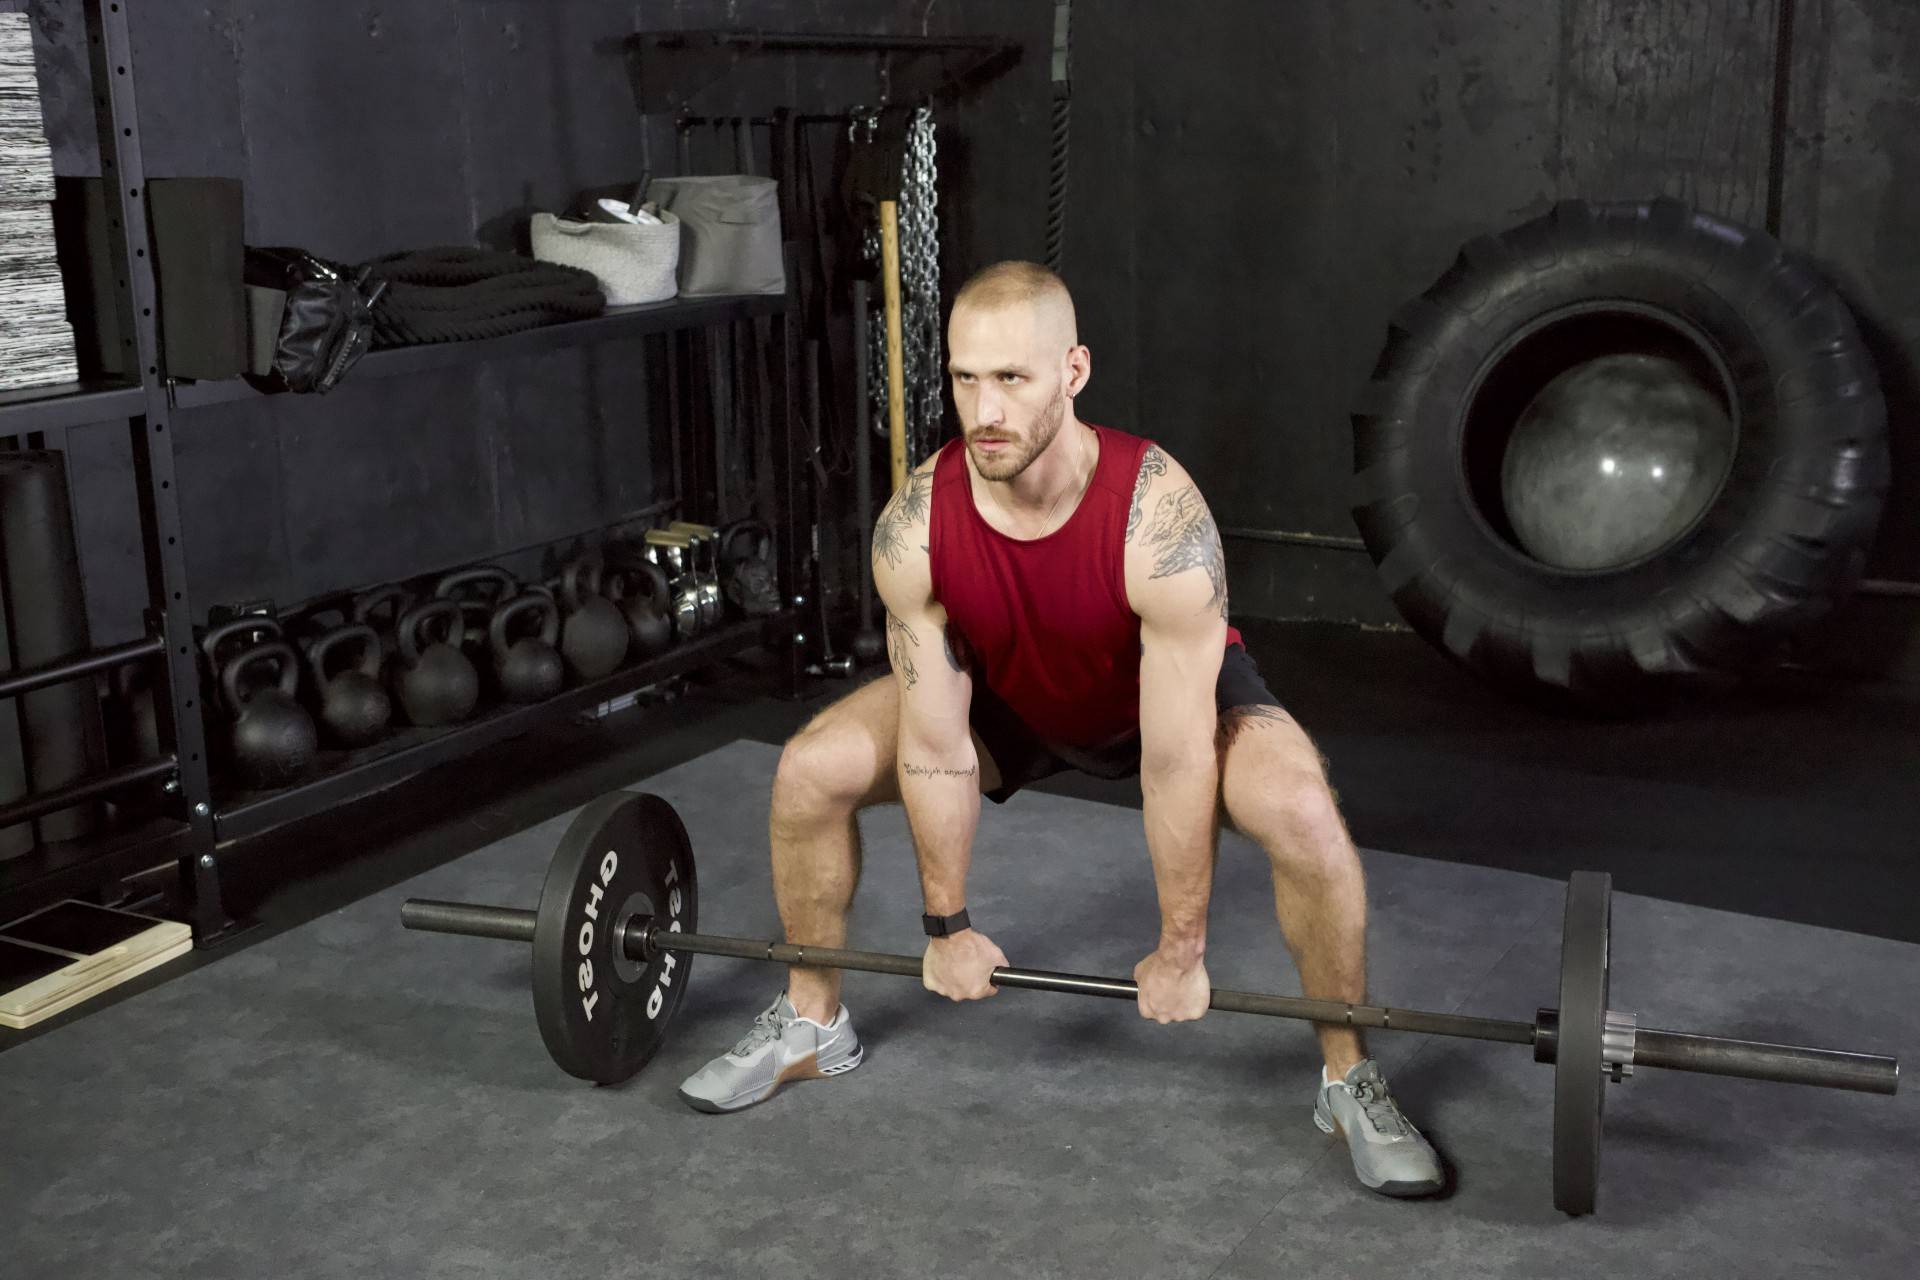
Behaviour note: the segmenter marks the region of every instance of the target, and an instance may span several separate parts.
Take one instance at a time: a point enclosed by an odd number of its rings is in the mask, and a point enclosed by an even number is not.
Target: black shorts
[[[969,722],[1000,771],[1001,785],[983,794],[1000,804],[1024,786],[1070,768],[1103,779],[1120,779],[1139,772],[1141,745],[1138,733],[1109,746],[1093,749],[1047,744],[1037,738],[1016,713],[983,684],[974,684]],[[1217,713],[1238,706],[1257,705],[1280,706],[1243,644],[1226,647],[1215,691]]]

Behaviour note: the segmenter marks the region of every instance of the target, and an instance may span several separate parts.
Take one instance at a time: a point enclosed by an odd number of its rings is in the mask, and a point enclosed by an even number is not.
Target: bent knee
[[[1261,780],[1261,785],[1223,797],[1232,823],[1243,833],[1269,847],[1313,847],[1338,839],[1345,833],[1337,799],[1323,773],[1295,768]]]
[[[815,722],[785,743],[773,782],[775,811],[802,816],[831,816],[845,814],[884,798],[894,785],[890,744],[884,752],[872,736],[856,725],[823,725]]]

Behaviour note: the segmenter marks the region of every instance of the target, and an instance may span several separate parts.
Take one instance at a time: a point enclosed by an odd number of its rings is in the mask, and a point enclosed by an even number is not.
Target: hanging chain
[[[931,109],[923,105],[916,109],[907,133],[898,211],[902,309],[903,367],[908,466],[919,464],[939,446],[945,382],[942,348],[935,133]],[[888,392],[886,376],[886,331],[883,317],[870,327],[870,419],[877,435],[888,435]],[[871,265],[882,260],[878,225],[869,225],[863,241],[864,256]],[[876,123],[870,116],[866,126],[870,134]]]
[[[909,382],[909,441],[915,464],[930,455],[938,445],[943,397],[940,308],[938,226],[934,127],[930,108],[923,105],[916,110],[908,137],[907,157],[903,176],[902,269],[905,304],[904,331],[907,357],[915,374]]]

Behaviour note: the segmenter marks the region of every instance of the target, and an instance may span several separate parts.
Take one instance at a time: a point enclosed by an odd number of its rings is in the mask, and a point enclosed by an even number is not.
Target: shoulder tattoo
[[[895,493],[883,509],[875,525],[872,540],[872,557],[876,562],[883,559],[891,567],[898,567],[909,546],[909,533],[914,526],[924,522],[929,514],[933,477],[931,472],[915,472],[908,476],[906,484]]]
[[[1170,576],[1195,568],[1203,569],[1211,580],[1212,594],[1206,607],[1210,610],[1217,608],[1223,619],[1227,616],[1227,592],[1223,553],[1217,528],[1208,508],[1196,487],[1190,484],[1175,493],[1162,496],[1145,531],[1146,542],[1155,549],[1153,580]]]
[[[1142,517],[1142,500],[1154,477],[1165,473],[1167,468],[1165,455],[1154,445],[1150,445],[1143,455],[1140,464],[1129,512],[1124,541],[1131,542]]]

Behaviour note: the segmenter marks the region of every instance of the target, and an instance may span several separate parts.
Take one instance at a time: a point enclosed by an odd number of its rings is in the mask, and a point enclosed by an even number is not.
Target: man
[[[1007,261],[979,272],[957,295],[949,322],[950,377],[963,435],[916,469],[876,522],[872,551],[876,586],[886,606],[892,676],[867,684],[820,713],[785,746],[775,777],[770,826],[775,893],[789,942],[840,948],[862,858],[855,813],[867,804],[904,801],[918,859],[927,915],[926,988],[959,1001],[996,995],[988,975],[1008,959],[966,915],[965,881],[983,793],[1000,803],[1021,786],[1069,767],[1112,778],[1138,772],[1162,922],[1158,946],[1135,967],[1140,1014],[1161,1023],[1197,1020],[1210,1002],[1204,934],[1221,816],[1267,851],[1280,924],[1308,996],[1364,1004],[1364,876],[1313,743],[1271,695],[1228,619],[1224,557],[1209,509],[1184,468],[1150,441],[1078,421],[1071,406],[1092,372],[1065,284],[1038,264]],[[850,1072],[863,1057],[833,969],[793,966],[786,990],[736,1046],[684,1082],[680,1097],[701,1111],[728,1112],[766,1100],[787,1081]],[[1313,1119],[1325,1133],[1343,1132],[1362,1183],[1387,1195],[1423,1195],[1442,1186],[1436,1153],[1398,1109],[1357,1028],[1315,1024],[1325,1061]]]

